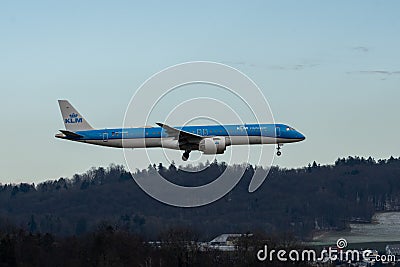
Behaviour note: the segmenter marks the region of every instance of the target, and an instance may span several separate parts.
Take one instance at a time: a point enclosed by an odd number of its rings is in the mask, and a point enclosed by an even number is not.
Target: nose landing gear
[[[189,155],[191,151],[192,150],[185,150],[185,151],[182,156],[182,160],[185,161],[187,161],[189,159]]]
[[[276,154],[277,156],[281,156],[281,154],[282,154],[280,150],[281,148],[281,144],[278,143],[277,146],[277,150]]]

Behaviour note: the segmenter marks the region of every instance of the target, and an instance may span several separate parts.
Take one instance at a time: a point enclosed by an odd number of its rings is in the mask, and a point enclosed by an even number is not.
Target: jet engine
[[[205,154],[223,154],[226,149],[226,145],[227,146],[225,137],[214,137],[210,138],[205,138],[200,141],[199,146],[199,151],[203,152]]]

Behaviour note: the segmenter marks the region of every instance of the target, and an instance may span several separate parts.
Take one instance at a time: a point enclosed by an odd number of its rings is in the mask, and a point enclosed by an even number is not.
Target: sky
[[[255,1],[251,2],[213,1],[0,1],[0,60],[1,122],[0,183],[39,182],[84,172],[92,167],[107,166],[111,163],[126,165],[122,150],[64,141],[54,138],[58,130],[64,128],[56,99],[68,99],[95,128],[122,127],[125,111],[133,94],[147,78],[167,67],[189,61],[210,61],[224,63],[237,69],[249,76],[260,88],[268,100],[276,122],[287,123],[306,135],[307,139],[301,143],[284,146],[282,157],[274,159],[274,165],[290,168],[305,166],[314,160],[322,164],[332,164],[337,158],[352,155],[377,158],[399,157],[400,140],[397,136],[400,131],[399,115],[400,83],[400,30],[400,1]],[[146,167],[138,159],[138,168]]]

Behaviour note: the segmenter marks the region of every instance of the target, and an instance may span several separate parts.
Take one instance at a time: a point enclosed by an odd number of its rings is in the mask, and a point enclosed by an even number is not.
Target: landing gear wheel
[[[189,150],[190,151],[185,151],[182,156],[182,160],[185,161],[187,161],[189,159],[189,155],[191,151]]]
[[[279,144],[277,144],[277,151],[276,155],[279,156],[281,156],[282,152],[281,154],[280,148],[281,150],[281,145]]]

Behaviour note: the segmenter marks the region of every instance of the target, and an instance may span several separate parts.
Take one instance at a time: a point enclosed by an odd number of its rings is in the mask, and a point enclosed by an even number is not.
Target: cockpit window
[[[291,127],[287,127],[286,130],[289,131],[294,131],[295,129]]]

